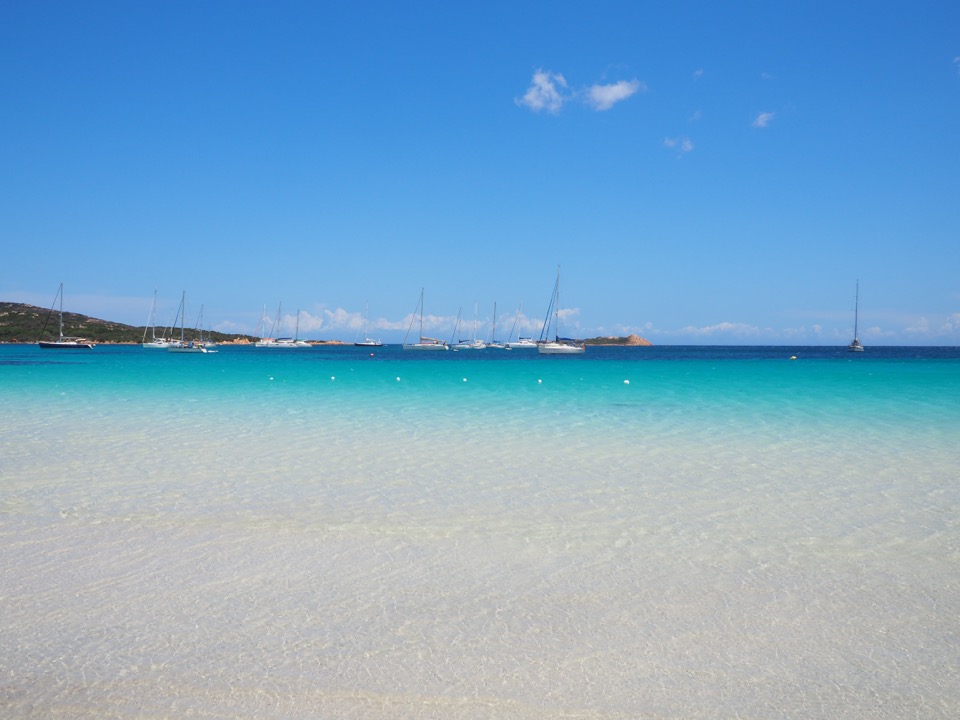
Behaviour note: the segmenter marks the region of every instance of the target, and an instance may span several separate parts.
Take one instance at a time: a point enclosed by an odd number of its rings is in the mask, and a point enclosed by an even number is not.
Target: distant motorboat
[[[63,336],[63,283],[61,282],[46,320],[40,334],[42,336],[50,317],[51,316],[59,298],[59,324],[58,339],[55,341],[46,341],[38,339],[37,344],[42,349],[62,349],[73,350],[82,349],[87,350],[95,348],[93,343],[83,338]]]

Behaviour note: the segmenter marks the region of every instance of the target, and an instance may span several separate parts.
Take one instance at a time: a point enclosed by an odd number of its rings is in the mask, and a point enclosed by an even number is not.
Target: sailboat
[[[496,301],[494,304],[493,319],[491,335],[491,342],[487,344],[487,348],[498,349],[503,349],[510,350],[511,348],[505,343],[501,342],[496,339],[496,329],[497,307]]]
[[[167,348],[168,352],[181,353],[207,353],[208,351],[202,342],[186,341],[184,334],[185,298],[185,292],[184,290],[179,308],[180,326],[180,339],[171,343]]]
[[[296,318],[294,338],[277,338],[273,347],[288,348],[308,348],[312,347],[309,343],[303,340],[299,339],[299,324],[300,310],[298,307]],[[279,330],[279,322],[280,312],[278,306],[278,321],[277,325]]]
[[[198,333],[198,343],[204,348],[206,353],[215,353],[219,352],[216,345],[212,340],[208,330],[208,337],[205,341],[203,331],[203,313],[204,307],[201,305],[196,328]]]
[[[46,320],[40,334],[41,338],[48,322],[53,312],[59,297],[59,323],[58,340],[54,341],[44,341],[38,339],[37,344],[42,349],[93,349],[94,343],[88,341],[82,338],[74,337],[67,337],[63,335],[63,283],[61,282]]]
[[[441,340],[424,336],[423,333],[423,309],[424,291],[422,288],[418,302],[413,316],[402,346],[403,350],[424,351],[444,351],[448,350],[448,345]],[[419,341],[414,343],[407,343],[413,324],[414,319],[419,315]]]
[[[257,334],[261,338],[255,343],[255,347],[262,348],[274,348],[279,346],[277,340],[273,335],[279,328],[281,309],[282,303],[278,303],[278,308],[277,315],[271,326],[269,338],[266,334],[266,317],[265,306],[262,314],[260,326],[258,326]]]
[[[864,352],[864,347],[858,339],[858,315],[859,293],[859,281],[858,279],[856,284],[855,307],[855,314],[854,337],[851,343],[847,346],[847,350],[851,352]]]
[[[364,319],[364,339],[361,341],[355,341],[353,346],[364,347],[382,347],[382,342],[378,339],[371,339],[368,334],[368,316],[367,318],[368,309],[365,304]]]
[[[537,343],[531,338],[518,336],[516,341],[512,340],[520,320],[523,315],[522,309],[523,305],[521,301],[515,317],[514,321],[506,346],[509,349],[537,349]]]
[[[477,305],[475,302],[475,308],[473,328],[472,334],[470,340],[464,340],[459,338],[460,319],[461,315],[458,313],[457,327],[455,329],[457,343],[452,345],[453,350],[476,350],[485,348],[486,344],[476,338],[477,322]]]
[[[164,337],[157,339],[155,331],[155,318],[157,298],[157,291],[155,289],[149,321],[149,325],[145,328],[142,343],[142,348],[153,349],[166,349],[174,342]],[[146,339],[148,329],[151,334],[151,341]]]
[[[559,337],[560,295],[560,269],[558,265],[557,277],[547,314],[537,347],[540,354],[581,354],[585,352],[585,344],[575,340]],[[553,340],[549,339],[551,326],[553,330]]]

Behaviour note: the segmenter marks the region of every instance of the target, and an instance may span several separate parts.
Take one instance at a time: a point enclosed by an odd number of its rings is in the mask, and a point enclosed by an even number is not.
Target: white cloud
[[[698,80],[702,78],[704,74],[704,70],[701,68],[699,68],[694,71],[693,76],[694,80]]]
[[[926,317],[920,317],[914,321],[912,325],[904,328],[905,332],[910,335],[930,335],[930,328],[929,323]]]
[[[640,91],[646,91],[646,84],[638,80],[622,81],[609,84],[595,84],[584,90],[567,92],[568,83],[562,74],[538,69],[532,77],[530,86],[522,97],[515,99],[515,103],[534,112],[545,111],[556,115],[568,101],[575,99],[581,101],[597,111],[606,111]]]
[[[561,93],[560,89],[565,89],[567,85],[565,78],[560,73],[553,73],[541,70],[537,70],[533,75],[530,86],[522,98],[515,99],[516,104],[526,107],[535,112],[546,111],[554,114],[558,113],[568,98]]]
[[[709,326],[699,327],[688,326],[681,329],[680,333],[697,336],[732,335],[738,337],[750,336],[752,337],[761,335],[761,329],[755,326],[743,323],[722,322],[717,324]]]
[[[646,86],[639,81],[635,79],[630,81],[620,81],[616,83],[604,85],[595,84],[588,89],[586,102],[596,110],[601,111],[609,110],[615,104],[627,99],[640,90],[646,90]]]
[[[776,113],[772,112],[762,112],[753,120],[752,126],[756,128],[766,128],[775,117]]]
[[[245,335],[250,333],[249,328],[239,323],[229,320],[225,320],[212,326],[212,329],[218,332],[230,335],[234,334],[239,335]]]
[[[689,138],[683,137],[678,137],[676,138],[665,138],[663,142],[665,147],[677,150],[681,156],[692,151],[694,148],[694,144]]]
[[[951,334],[960,332],[960,313],[955,313],[950,315],[941,327],[941,332],[944,334]]]
[[[953,61],[954,65],[957,70],[958,74],[960,74],[960,56],[953,58]]]
[[[904,332],[914,338],[927,338],[931,339],[939,337],[950,336],[960,333],[960,313],[954,313],[949,315],[941,322],[935,326],[927,318],[922,316],[914,320],[911,324],[904,328]]]

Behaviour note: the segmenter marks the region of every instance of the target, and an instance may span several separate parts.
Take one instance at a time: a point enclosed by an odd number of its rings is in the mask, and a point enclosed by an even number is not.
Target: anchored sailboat
[[[854,337],[852,341],[847,348],[850,352],[864,352],[864,347],[858,339],[858,316],[859,294],[859,281],[858,279],[856,284],[855,307],[855,314]]]
[[[309,343],[304,340],[299,339],[299,326],[300,310],[298,307],[296,318],[294,338],[278,338],[275,342],[275,347],[298,348],[308,348],[312,347]],[[278,309],[278,319],[279,317],[279,307]],[[278,331],[279,329],[279,321],[278,323]]]
[[[38,340],[38,346],[43,349],[92,349],[94,344],[82,338],[74,337],[68,337],[63,335],[63,283],[61,282],[46,320],[40,334],[41,338],[59,298],[59,324],[58,339],[55,341],[50,341]]]
[[[448,345],[441,340],[424,336],[423,333],[423,312],[424,290],[421,289],[417,307],[412,318],[402,346],[403,350],[426,351],[444,351],[448,350]],[[419,316],[419,341],[414,343],[407,343],[413,324],[414,319]]]
[[[168,352],[181,353],[205,353],[209,352],[202,342],[189,341],[185,340],[184,315],[185,317],[185,292],[184,290],[179,308],[180,326],[180,337],[179,341],[175,341],[167,347]]]
[[[368,334],[368,316],[367,318],[368,309],[365,304],[364,319],[364,339],[354,342],[354,346],[365,347],[382,347],[382,342],[378,339],[371,339]]]
[[[144,334],[142,340],[142,347],[149,349],[165,349],[171,346],[175,342],[165,337],[157,338],[155,331],[155,319],[157,299],[157,289],[154,293],[149,323],[148,327],[145,327]],[[148,341],[146,336],[149,329],[152,338]]]
[[[529,337],[518,336],[516,340],[512,339],[520,321],[523,316],[523,304],[521,300],[515,316],[514,321],[506,346],[509,349],[536,349],[537,345],[536,341]]]
[[[585,352],[585,344],[576,340],[559,337],[560,301],[560,269],[558,265],[557,277],[544,325],[537,347],[540,354],[581,354]],[[553,340],[550,339],[551,327],[553,331]]]
[[[491,340],[487,345],[488,348],[497,349],[504,349],[509,350],[511,349],[506,343],[497,341],[496,336],[497,303],[494,302],[493,319],[491,335]]]
[[[456,343],[451,339],[451,345],[453,350],[471,350],[484,349],[487,345],[476,337],[478,305],[475,302],[475,308],[473,330],[470,339],[464,340],[459,337],[461,314],[458,313],[457,327],[455,329]]]

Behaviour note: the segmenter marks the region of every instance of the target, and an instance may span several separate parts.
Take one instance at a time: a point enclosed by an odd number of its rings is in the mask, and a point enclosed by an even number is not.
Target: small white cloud
[[[698,80],[702,78],[704,74],[704,70],[702,68],[698,68],[693,72],[693,76],[694,80]]]
[[[762,80],[766,81],[775,80],[776,76],[770,73],[766,72],[762,72],[760,76]]]
[[[527,108],[535,112],[546,111],[552,113],[558,113],[568,98],[561,93],[560,89],[565,89],[567,85],[565,78],[560,74],[541,70],[537,70],[533,75],[530,86],[522,98],[515,99],[516,104]]]
[[[702,111],[698,109],[692,113],[688,120],[691,123],[695,123],[699,122],[702,118]]]
[[[620,81],[616,83],[604,85],[594,84],[587,92],[587,103],[598,111],[610,110],[616,103],[625,100],[641,90],[646,90],[646,85],[635,79],[630,81]]]
[[[752,126],[756,128],[766,128],[775,117],[776,113],[772,112],[762,112],[753,120]]]
[[[960,56],[953,58],[953,63],[959,75],[960,73]]]
[[[675,138],[665,138],[663,142],[665,147],[677,150],[680,155],[683,155],[690,152],[694,149],[694,144],[689,138],[683,137],[679,137]]]
[[[955,313],[950,315],[941,327],[941,334],[952,334],[960,332],[960,313]]]
[[[689,326],[682,328],[681,333],[698,336],[731,335],[739,337],[750,336],[758,336],[761,332],[759,327],[742,323],[722,322],[711,326],[697,327]]]
[[[927,318],[922,316],[914,320],[914,321],[911,325],[905,328],[905,332],[912,335],[930,335],[930,326]]]

